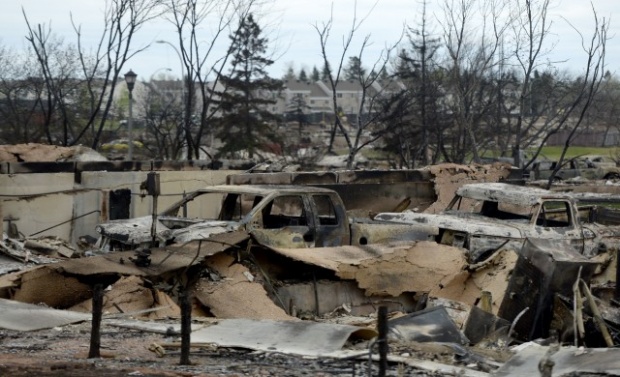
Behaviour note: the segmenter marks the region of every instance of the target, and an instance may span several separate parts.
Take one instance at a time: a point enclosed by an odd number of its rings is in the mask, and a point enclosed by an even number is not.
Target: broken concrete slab
[[[32,331],[60,326],[90,320],[92,315],[81,313],[70,311],[53,309],[46,306],[29,304],[5,299],[0,299],[0,328],[19,331]]]
[[[341,352],[343,345],[352,337],[358,337],[364,339],[371,339],[377,335],[376,331],[352,326],[320,323],[305,321],[282,321],[239,319],[227,319],[220,321],[216,324],[192,333],[191,342],[195,344],[215,344],[222,347],[237,347],[263,351],[316,357],[321,356],[328,356]]]
[[[553,363],[552,372],[547,376],[575,376],[585,374],[592,374],[609,376],[614,375],[620,375],[620,349],[610,348],[593,348],[561,347],[556,352],[550,347],[559,347],[558,345],[552,346],[543,346],[530,342],[520,347],[520,349],[516,354],[494,373],[494,376],[500,377],[505,376],[533,376],[541,375],[539,366],[543,358],[547,358]]]

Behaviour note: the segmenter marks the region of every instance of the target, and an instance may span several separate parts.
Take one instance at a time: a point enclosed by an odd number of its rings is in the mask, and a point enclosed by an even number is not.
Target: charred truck
[[[157,215],[123,220],[115,220],[97,225],[96,230],[100,235],[98,249],[105,251],[134,249],[151,245],[154,237],[156,246],[185,243],[193,240],[208,239],[211,235],[241,230],[247,231],[258,244],[273,247],[302,248],[350,245],[361,245],[394,241],[433,240],[438,228],[422,226],[413,228],[407,224],[400,224],[367,218],[354,218],[349,216],[339,195],[334,190],[304,186],[234,185],[220,185],[197,190],[188,194],[182,199]],[[205,208],[219,208],[218,214],[210,219]]]
[[[520,250],[527,239],[555,240],[569,245],[575,251],[587,257],[591,257],[610,248],[617,249],[620,239],[620,227],[603,225],[587,221],[588,214],[581,215],[575,200],[570,195],[537,188],[501,183],[476,183],[464,185],[458,189],[455,196],[445,210],[438,214],[431,214],[410,212],[396,213],[380,213],[374,218],[378,220],[410,225],[414,228],[425,229],[429,227],[438,227],[438,232],[435,240],[439,243],[465,248],[469,251],[470,262],[475,263],[485,259],[496,251],[505,248]]]

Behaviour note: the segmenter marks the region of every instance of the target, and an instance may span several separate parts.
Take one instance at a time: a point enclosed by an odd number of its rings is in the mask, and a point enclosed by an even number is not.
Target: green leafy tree
[[[268,110],[268,106],[276,103],[277,94],[282,90],[283,84],[281,80],[271,79],[265,70],[274,62],[266,56],[268,40],[261,36],[261,29],[254,19],[253,15],[249,14],[246,18],[242,18],[235,34],[230,36],[231,40],[230,50],[232,57],[230,74],[221,76],[221,82],[226,89],[218,94],[220,107],[222,115],[219,121],[219,129],[218,136],[223,144],[219,152],[220,156],[246,150],[250,159],[259,151],[279,143],[274,126],[279,118]]]

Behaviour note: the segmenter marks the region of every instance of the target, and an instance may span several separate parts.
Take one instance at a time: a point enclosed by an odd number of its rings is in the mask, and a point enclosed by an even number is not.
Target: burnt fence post
[[[180,365],[191,365],[189,358],[190,354],[191,340],[191,312],[192,308],[191,306],[190,291],[189,287],[182,287],[179,293],[179,295],[181,314],[181,348]]]
[[[101,326],[103,302],[103,286],[100,284],[95,284],[93,288],[92,309],[92,316],[91,331],[90,346],[88,358],[96,358],[100,357],[101,334],[100,330]]]
[[[387,360],[388,350],[388,333],[387,310],[387,306],[380,306],[378,310],[378,320],[377,324],[378,334],[379,365],[379,377],[385,377],[386,375],[388,363]]]

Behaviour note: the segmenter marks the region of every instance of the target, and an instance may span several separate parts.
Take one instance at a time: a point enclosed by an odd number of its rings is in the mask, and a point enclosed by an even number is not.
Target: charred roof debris
[[[90,234],[79,234],[75,243],[48,236],[25,236],[19,229],[27,215],[21,215],[16,229],[6,220],[0,250],[0,353],[12,352],[16,344],[3,334],[35,342],[37,335],[46,331],[45,340],[74,327],[84,334],[97,310],[102,314],[101,328],[117,334],[135,332],[150,342],[130,352],[155,364],[178,358],[179,350],[188,349],[192,360],[205,352],[212,355],[244,349],[277,361],[279,356],[301,357],[299,364],[318,373],[322,365],[352,376],[361,371],[376,372],[384,364],[404,375],[510,376],[515,375],[620,375],[620,293],[616,286],[620,230],[617,213],[609,208],[601,212],[601,203],[617,200],[614,194],[559,192],[508,183],[510,172],[505,165],[465,166],[444,164],[413,172],[318,172],[244,173],[227,175],[226,184],[210,184],[168,199],[164,181],[152,172],[144,182],[148,211],[141,217],[101,220]],[[194,362],[189,371],[215,372],[208,363]],[[100,310],[92,295],[103,286]],[[541,365],[550,367],[553,374],[542,374]],[[88,335],[81,336],[83,348],[88,342]],[[385,318],[378,314],[378,307],[388,313]],[[90,340],[102,335],[93,329]],[[381,336],[382,320],[388,332]]]

